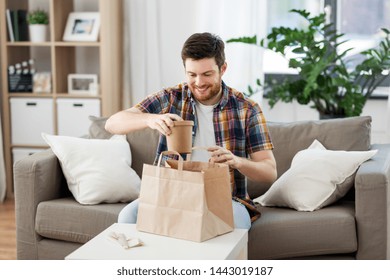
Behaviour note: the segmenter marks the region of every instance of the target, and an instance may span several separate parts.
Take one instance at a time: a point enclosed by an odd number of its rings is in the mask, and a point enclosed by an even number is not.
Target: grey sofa
[[[254,223],[249,233],[248,254],[250,259],[390,259],[390,144],[370,145],[371,117],[357,117],[342,119],[288,123],[269,123],[269,128],[272,135],[279,176],[287,170],[295,153],[307,147],[317,138],[326,148],[336,150],[360,150],[379,149],[378,153],[370,160],[362,164],[356,174],[354,189],[338,202],[314,212],[299,212],[291,209],[271,207],[259,207],[262,217]],[[59,162],[50,149],[25,158],[14,165],[14,181],[16,205],[17,251],[17,259],[61,259],[116,221],[119,212],[126,204],[102,204],[89,206],[81,205],[74,200],[67,187]],[[141,176],[143,163],[152,163],[158,138],[156,132],[151,129],[128,134],[127,138],[131,148],[133,160],[133,168]],[[104,129],[105,118],[94,118],[90,130],[90,138],[106,138],[110,136]],[[249,182],[248,188],[252,198],[258,197],[271,186]]]

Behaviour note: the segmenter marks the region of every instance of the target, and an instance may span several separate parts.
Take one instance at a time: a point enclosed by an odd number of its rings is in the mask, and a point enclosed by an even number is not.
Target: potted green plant
[[[347,41],[339,41],[344,34],[339,34],[331,24],[326,24],[325,14],[311,17],[309,12],[302,10],[291,10],[290,12],[298,14],[307,20],[309,25],[307,29],[302,29],[283,27],[273,28],[266,38],[258,41],[256,36],[248,37],[232,38],[226,42],[238,42],[257,45],[281,54],[286,57],[286,52],[291,51],[298,56],[289,60],[289,67],[296,69],[300,75],[295,79],[286,79],[279,83],[270,85],[262,85],[258,78],[257,84],[265,89],[271,108],[279,101],[288,102],[295,100],[301,104],[309,104],[319,112],[321,118],[332,117],[338,117],[359,116],[367,100],[378,86],[386,77],[390,68],[390,31],[384,28],[382,30],[385,36],[377,47],[361,52],[365,59],[353,67],[349,67],[348,53],[351,49],[340,52],[338,48]],[[249,87],[249,95],[254,91]]]
[[[48,29],[49,17],[47,12],[39,8],[37,9],[29,12],[27,16],[27,21],[29,25],[29,27],[30,41],[35,42],[40,42],[47,41],[48,33]]]

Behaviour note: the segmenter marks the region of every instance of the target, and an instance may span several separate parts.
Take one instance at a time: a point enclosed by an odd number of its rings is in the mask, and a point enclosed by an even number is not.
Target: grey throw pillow
[[[89,116],[89,120],[91,121],[91,124],[89,128],[89,138],[94,139],[107,139],[111,138],[112,134],[111,134],[105,130],[105,124],[108,118],[107,117],[103,117]]]

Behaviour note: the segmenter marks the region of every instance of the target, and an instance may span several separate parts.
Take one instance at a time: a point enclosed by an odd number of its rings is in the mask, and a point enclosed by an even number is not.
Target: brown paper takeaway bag
[[[169,167],[160,167],[162,155],[176,152],[164,152],[161,156],[157,166],[144,164],[140,194],[137,221],[137,230],[192,241],[201,242],[223,234],[232,231],[234,227],[230,182],[228,166],[223,164],[215,164],[204,162],[183,161],[180,156],[178,160],[168,160]]]

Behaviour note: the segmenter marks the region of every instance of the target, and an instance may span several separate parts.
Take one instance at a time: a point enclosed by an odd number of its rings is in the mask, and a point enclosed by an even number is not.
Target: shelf
[[[49,47],[51,46],[51,42],[35,42],[25,41],[22,41],[18,42],[7,42],[6,45],[7,46],[15,47],[20,46],[25,46],[29,47],[38,46]]]
[[[101,95],[97,95],[79,94],[57,93],[56,94],[50,93],[29,93],[15,92],[13,93],[9,93],[9,98],[16,97],[22,97],[41,98],[53,98],[54,96],[58,98],[79,98],[92,99],[101,98]]]
[[[94,98],[98,98],[102,97],[100,95],[96,95],[76,94],[60,93],[57,93],[56,96],[62,98],[82,98],[89,99]]]
[[[46,41],[48,42],[38,42],[22,41],[20,42],[8,42],[7,41],[6,46],[16,47],[20,46],[35,47],[33,46],[41,47],[39,46],[45,47],[49,47],[53,45],[55,46],[74,47],[84,47],[82,46],[89,47],[98,47],[101,45],[99,41],[95,42],[64,42],[60,41],[54,42]]]
[[[51,93],[27,93],[15,92],[13,93],[9,93],[9,98],[16,97],[32,97],[37,98],[35,97],[42,98],[52,98],[53,96],[53,94]]]
[[[59,42],[54,42],[55,47],[56,46],[68,47],[84,47],[82,46],[89,47],[98,47],[100,46],[100,42],[99,41],[97,42],[65,42],[57,41]]]
[[[48,149],[49,147],[50,146],[40,145],[11,145],[11,148],[26,148],[41,149]]]

